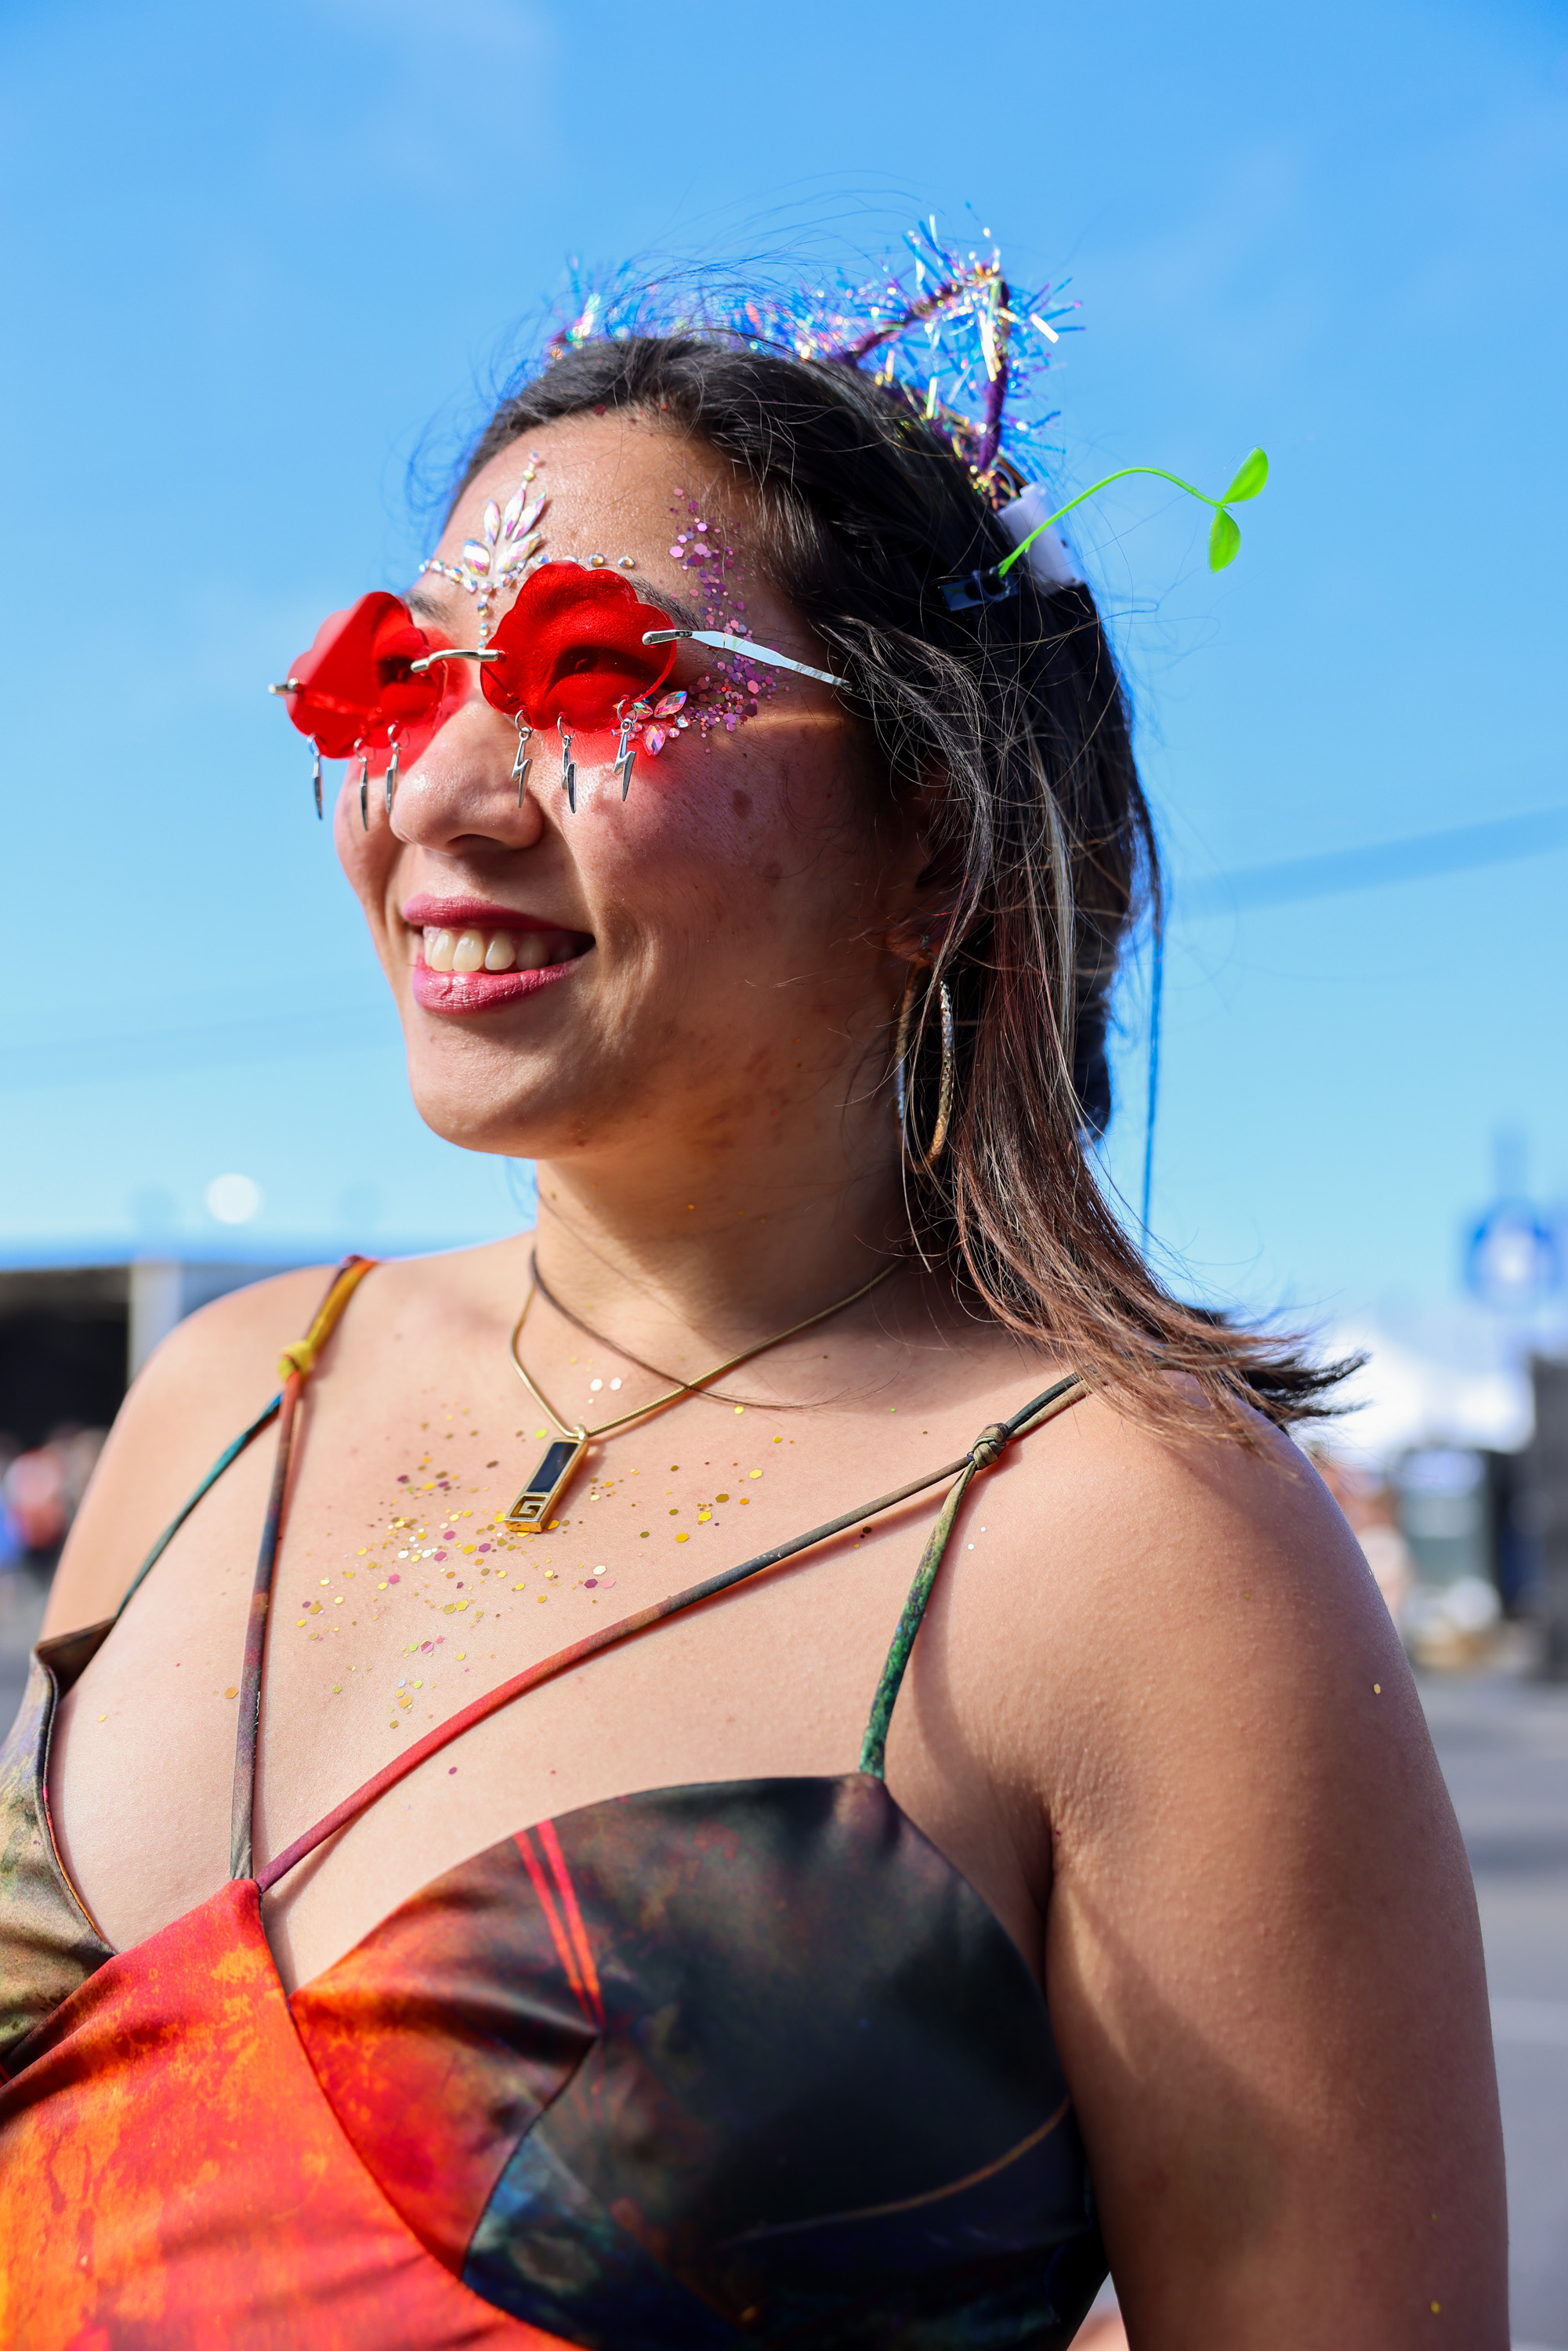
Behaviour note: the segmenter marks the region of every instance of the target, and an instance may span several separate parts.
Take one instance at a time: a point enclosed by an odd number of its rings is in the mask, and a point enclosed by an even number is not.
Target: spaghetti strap
[[[879,1782],[884,1778],[886,1740],[898,1694],[959,1510],[975,1475],[994,1463],[1006,1445],[1040,1426],[1079,1401],[1087,1392],[1080,1376],[1071,1374],[1029,1405],[1010,1422],[995,1424],[984,1430],[946,1496],[925,1547],[877,1687],[858,1768]]]
[[[177,1532],[204,1496],[249,1444],[277,1417],[282,1403],[281,1391],[224,1451],[160,1535],[132,1577],[110,1623],[115,1624]]]
[[[129,1604],[177,1533],[203,1499],[233,1463],[278,1415],[284,1400],[281,1388],[247,1426],[226,1447],[155,1541],[132,1576],[108,1624],[117,1624]],[[367,1270],[378,1260],[350,1258],[341,1263],[333,1276],[334,1289],[349,1267],[358,1264]]]
[[[859,1769],[880,1780],[888,1724],[916,1634],[961,1501],[976,1474],[992,1466],[1009,1446],[1077,1402],[1086,1392],[1079,1374],[1071,1374],[1038,1396],[1009,1420],[988,1426],[966,1456],[750,1560],[622,1618],[524,1670],[477,1698],[399,1755],[254,1875],[263,1895],[325,1841],[362,1815],[381,1797],[455,1740],[523,1696],[583,1661],[701,1602],[857,1525],[949,1479],[954,1480],[925,1552],[878,1686]]]
[[[278,1367],[284,1384],[278,1398],[256,1427],[277,1412],[278,1435],[272,1485],[254,1580],[239,1692],[239,1714],[231,1816],[231,1879],[251,1876],[253,1824],[262,1677],[271,1588],[281,1535],[298,1400],[318,1358],[358,1285],[379,1260],[351,1254],[339,1266],[305,1338],[285,1348]],[[249,1431],[209,1475],[208,1486],[248,1439]]]

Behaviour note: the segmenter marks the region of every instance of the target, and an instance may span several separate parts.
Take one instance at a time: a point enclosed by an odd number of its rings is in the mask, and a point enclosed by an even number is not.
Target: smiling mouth
[[[568,964],[586,955],[594,942],[589,935],[564,930],[455,927],[428,925],[413,935],[422,942],[423,967],[432,972],[460,974],[531,972]]]

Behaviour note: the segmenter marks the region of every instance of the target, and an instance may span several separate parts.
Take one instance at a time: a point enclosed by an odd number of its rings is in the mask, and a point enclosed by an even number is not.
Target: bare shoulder
[[[1479,1927],[1466,1859],[1403,1650],[1359,1548],[1310,1462],[1287,1438],[1260,1426],[1253,1449],[1199,1429],[1171,1441],[1088,1401],[1032,1443],[1020,1487],[1029,1532],[1003,1559],[1012,1701],[1005,1746],[1045,1825],[1049,1856],[1041,1865],[1051,2011],[1091,2156],[1124,2307],[1150,2340],[1180,2339],[1183,2307],[1228,2308],[1214,2343],[1310,2339],[1291,2328],[1316,2296],[1313,2343],[1412,2342],[1439,2305],[1467,2342],[1504,2344],[1500,2144]],[[1323,2242],[1342,2248],[1325,2308]]]
[[[1404,1651],[1360,1548],[1311,1462],[1287,1437],[1260,1421],[1251,1447],[1200,1426],[1175,1437],[1151,1430],[1092,1398],[1026,1446],[1030,1539],[1009,1549],[1016,1669],[1048,1697],[1053,1735],[1037,1749],[1038,1793],[1053,1824],[1057,1867],[1133,1835],[1158,1840],[1178,1817],[1222,1812],[1233,1843],[1253,1823],[1260,1836],[1309,1802],[1320,1824],[1373,1802],[1385,1819],[1406,1807],[1448,1821],[1447,1802]],[[1312,1842],[1317,1865],[1327,1865],[1327,1847]]]
[[[1042,1520],[1051,1552],[1071,1573],[1069,1603],[1087,1627],[1100,1627],[1095,1645],[1106,1672],[1141,1681],[1157,1656],[1178,1667],[1235,1654],[1261,1665],[1284,1648],[1295,1678],[1335,1665],[1345,1641],[1356,1655],[1387,1655],[1393,1630],[1363,1554],[1310,1459],[1284,1434],[1259,1419],[1251,1447],[1201,1425],[1175,1437],[1153,1430],[1091,1398],[1034,1443],[1030,1479],[1051,1497]]]
[[[95,1623],[114,1612],[137,1565],[219,1455],[277,1393],[279,1353],[307,1330],[332,1270],[323,1267],[294,1270],[228,1293],[188,1317],[161,1344],[136,1378],[119,1413],[73,1526],[51,1592],[44,1629],[49,1635]]]
[[[51,1591],[45,1632],[52,1635],[99,1622],[117,1608],[139,1563],[220,1455],[278,1392],[280,1353],[307,1332],[332,1276],[332,1267],[324,1265],[294,1270],[229,1293],[180,1322],[142,1369],[120,1409],[77,1518]],[[372,1379],[391,1341],[412,1329],[424,1344],[443,1336],[463,1338],[493,1310],[498,1263],[513,1276],[519,1242],[512,1240],[435,1257],[383,1263],[360,1292],[313,1374],[314,1385]]]

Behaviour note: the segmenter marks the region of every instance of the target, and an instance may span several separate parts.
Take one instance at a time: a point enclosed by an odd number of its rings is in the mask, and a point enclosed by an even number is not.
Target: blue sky
[[[1071,276],[1084,322],[1059,381],[1065,485],[1143,459],[1218,486],[1255,441],[1274,462],[1235,568],[1211,579],[1194,508],[1133,484],[1082,532],[1137,696],[1142,752],[1176,880],[1153,1224],[1190,1282],[1255,1303],[1321,1310],[1452,1293],[1462,1227],[1490,1191],[1497,1130],[1519,1131],[1535,1190],[1568,1197],[1566,852],[1256,908],[1217,876],[1568,804],[1561,722],[1568,32],[1561,9],[1525,5],[1053,6],[669,9],[283,0],[265,10],[10,3],[0,18],[4,315],[0,513],[15,613],[6,759],[0,1256],[13,1262],[168,1246],[204,1256],[477,1238],[517,1221],[515,1179],[428,1136],[406,1102],[392,1022],[308,795],[307,756],[262,687],[331,606],[406,576],[426,537],[404,494],[410,456],[455,449],[568,253],[599,263],[648,248],[729,256],[779,237],[879,250],[919,211],[962,235],[971,204],[1024,277]],[[1129,982],[1111,1168],[1134,1192],[1142,1144],[1145,995]],[[221,1172],[250,1176],[264,1205],[243,1228],[215,1223],[204,1194]]]

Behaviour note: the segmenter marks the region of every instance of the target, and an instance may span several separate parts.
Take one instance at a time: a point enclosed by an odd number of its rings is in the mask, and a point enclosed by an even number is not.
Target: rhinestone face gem
[[[490,601],[495,592],[523,578],[543,541],[535,528],[548,503],[544,495],[529,497],[528,489],[536,472],[532,462],[503,509],[493,497],[486,502],[482,517],[482,538],[469,538],[464,543],[459,562],[453,566],[433,556],[421,565],[421,571],[435,571],[479,598],[479,645],[484,649],[489,635]]]

